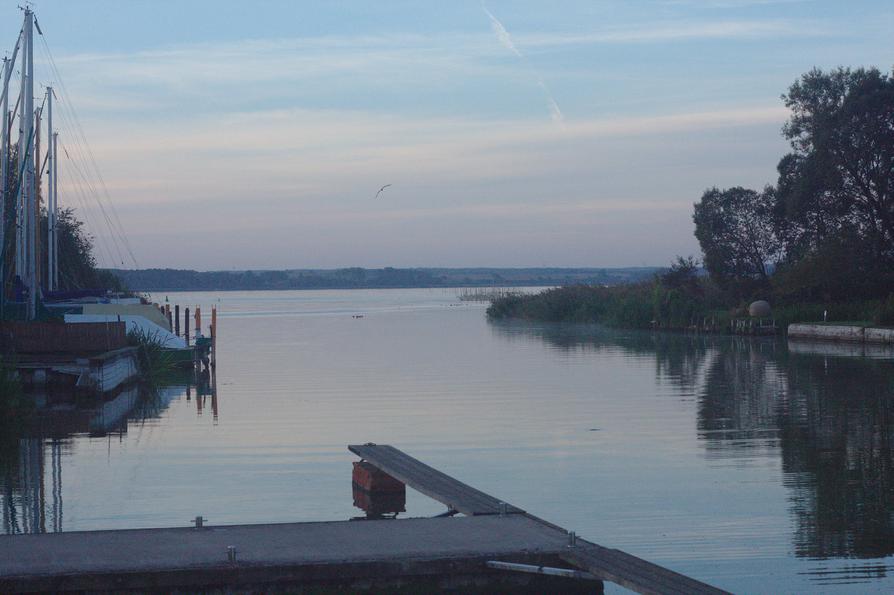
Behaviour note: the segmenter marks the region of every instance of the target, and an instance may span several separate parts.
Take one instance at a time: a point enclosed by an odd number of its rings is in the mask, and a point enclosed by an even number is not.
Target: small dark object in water
[[[352,315],[352,318],[357,319],[363,318],[365,316],[361,315]]]
[[[599,428],[590,428],[588,431],[593,432],[602,430]]]

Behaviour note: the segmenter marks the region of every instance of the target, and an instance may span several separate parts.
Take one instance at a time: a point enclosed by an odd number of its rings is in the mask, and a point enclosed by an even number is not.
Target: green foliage
[[[730,289],[736,294],[745,295],[768,284],[769,278],[768,266],[778,260],[781,250],[781,244],[776,234],[773,220],[774,192],[769,187],[760,192],[739,187],[722,190],[715,187],[705,191],[699,202],[694,205],[695,234],[703,251],[705,266],[712,278],[720,287]]]
[[[34,408],[33,401],[25,396],[19,380],[15,374],[14,368],[9,361],[0,357],[0,468],[2,468],[5,454],[13,451],[17,446],[17,439],[23,425],[28,419]]]
[[[60,278],[60,290],[89,289],[109,289],[120,291],[124,288],[119,279],[113,275],[97,269],[94,254],[94,238],[86,232],[83,222],[78,220],[73,209],[67,208],[57,212],[57,229]],[[5,266],[3,268],[7,278],[0,281],[7,290],[11,287],[14,268],[15,220],[15,200],[6,200],[5,212],[0,214],[0,224],[5,226],[5,245],[2,251]],[[9,198],[17,196],[19,187],[18,168],[14,166],[9,168],[6,191]],[[41,254],[47,254],[47,215],[44,210],[40,215],[38,225],[40,230]],[[10,157],[10,163],[17,163],[17,148],[14,144]]]
[[[816,323],[824,320],[824,313],[828,323],[838,323],[871,325],[878,308],[879,301],[874,300],[863,300],[859,301],[839,302],[795,302],[774,306],[773,315],[780,327],[784,328],[793,323]]]
[[[173,359],[168,351],[164,347],[164,340],[158,331],[148,331],[138,328],[129,331],[127,336],[129,344],[138,348],[140,366],[143,379],[151,385],[157,384],[157,380],[172,373],[175,367]]]
[[[737,187],[726,190],[708,189],[694,208],[695,233],[703,250],[705,267],[715,281],[735,299],[769,298],[778,305],[799,302],[843,303],[879,299],[894,289],[894,78],[873,69],[839,69],[827,73],[814,68],[793,84],[783,99],[792,114],[783,131],[793,150],[779,161],[777,187],[758,192]]]
[[[778,325],[824,319],[894,325],[894,92],[894,77],[881,74],[877,69],[840,69],[827,73],[814,69],[795,82],[783,98],[792,115],[783,132],[794,150],[779,162],[778,188],[767,186],[760,192],[739,187],[706,190],[694,207],[693,220],[710,280],[699,279],[696,261],[679,257],[669,270],[649,282],[617,287],[566,287],[532,296],[514,297],[495,301],[488,310],[489,317],[598,322],[614,326],[682,328],[710,318],[718,328],[731,316],[745,316],[745,304],[754,299],[769,299]]]
[[[699,263],[691,256],[685,258],[678,255],[676,260],[666,272],[660,275],[660,281],[662,285],[670,289],[681,289],[691,292],[697,292],[700,290],[699,285]]]
[[[668,272],[649,281],[609,287],[577,285],[551,289],[533,295],[511,296],[494,300],[487,311],[488,317],[495,320],[512,318],[549,321],[601,323],[608,326],[628,328],[663,328],[680,329],[713,320],[715,324],[722,325],[726,322],[726,314],[719,311],[721,294],[708,279],[695,277],[695,270],[690,270],[691,260],[679,259],[676,264],[680,270]],[[670,284],[665,282],[666,277],[671,280]]]
[[[787,302],[797,301],[835,303],[847,302],[886,294],[894,284],[894,271],[874,256],[865,244],[854,233],[832,237],[812,251],[795,260],[787,261],[781,264],[772,278],[773,291],[778,301]]]
[[[0,411],[7,412],[20,406],[22,401],[22,392],[20,383],[14,372],[14,367],[7,361],[0,357]]]
[[[875,69],[837,69],[826,73],[818,69],[811,70],[794,83],[783,98],[792,115],[783,132],[794,150],[779,163],[777,218],[792,258],[798,258],[819,248],[832,237],[855,236],[876,259],[894,262],[894,104],[894,76],[888,76]]]
[[[83,222],[77,219],[72,208],[68,208],[58,211],[56,225],[58,241],[60,280],[60,290],[86,289],[111,289],[120,292],[124,287],[118,278],[105,270],[97,269],[94,253],[94,238],[86,232]],[[48,247],[45,233],[42,237],[44,252]],[[42,228],[46,226],[46,214],[42,218]]]
[[[885,300],[880,303],[876,311],[873,321],[875,325],[894,327],[894,293],[892,293]]]

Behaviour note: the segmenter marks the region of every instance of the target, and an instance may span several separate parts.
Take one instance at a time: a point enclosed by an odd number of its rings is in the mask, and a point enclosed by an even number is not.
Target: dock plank
[[[667,594],[719,595],[727,592],[619,550],[607,548],[578,538],[576,546],[564,548],[559,555],[564,561],[580,569],[639,593],[650,595]],[[349,450],[397,479],[453,509],[470,516],[499,514],[499,500],[440,472],[389,445],[366,444],[349,446]],[[568,538],[568,531],[527,513],[514,506],[506,505],[509,513],[527,518],[561,534]]]
[[[349,450],[388,474],[416,490],[444,504],[451,509],[470,516],[501,514],[501,504],[500,500],[453,478],[425,464],[390,445],[363,444],[365,445],[349,445]],[[505,503],[505,513],[510,514],[523,514],[524,510]]]
[[[262,583],[270,576],[287,576],[298,584],[315,580],[336,580],[346,576],[374,578],[427,574],[459,565],[485,572],[487,560],[556,556],[566,544],[565,534],[522,515],[445,518],[221,526],[72,532],[67,533],[0,536],[0,592],[139,589],[167,584],[199,587],[202,581],[227,581],[237,585],[243,573]],[[227,546],[236,547],[237,563],[228,562]]]
[[[565,561],[600,578],[645,595],[730,595],[725,591],[619,550],[608,548],[579,539],[577,546],[565,550],[560,556]]]

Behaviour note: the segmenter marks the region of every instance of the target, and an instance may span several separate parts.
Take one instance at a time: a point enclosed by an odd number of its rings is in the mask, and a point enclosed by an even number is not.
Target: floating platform
[[[404,589],[408,592],[456,591],[461,592],[533,592],[602,593],[604,579],[641,593],[719,594],[723,591],[620,551],[601,547],[447,476],[392,447],[368,444],[349,447],[375,467],[467,516],[387,520],[366,520],[280,524],[195,527],[59,533],[55,534],[0,536],[0,592],[136,591],[271,592],[311,588],[331,592],[356,592]]]

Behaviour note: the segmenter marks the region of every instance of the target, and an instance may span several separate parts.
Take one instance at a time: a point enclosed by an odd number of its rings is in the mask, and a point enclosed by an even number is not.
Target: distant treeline
[[[384,288],[467,287],[487,287],[551,286],[575,284],[612,285],[635,282],[652,277],[658,269],[654,267],[609,268],[394,268],[368,269],[355,267],[339,269],[303,269],[268,271],[201,271],[173,269],[109,270],[131,291],[196,291],[320,289]]]
[[[779,160],[777,183],[760,189],[710,187],[694,205],[695,234],[702,250],[705,275],[696,259],[678,257],[669,270],[647,281],[624,287],[566,287],[533,295],[496,300],[488,311],[489,317],[560,321],[587,321],[627,327],[685,328],[723,325],[727,319],[745,316],[747,303],[760,299],[770,301],[777,323],[828,320],[894,326],[894,75],[871,69],[839,69],[829,72],[811,70],[794,83],[783,98],[792,115],[782,130],[792,149]]]

